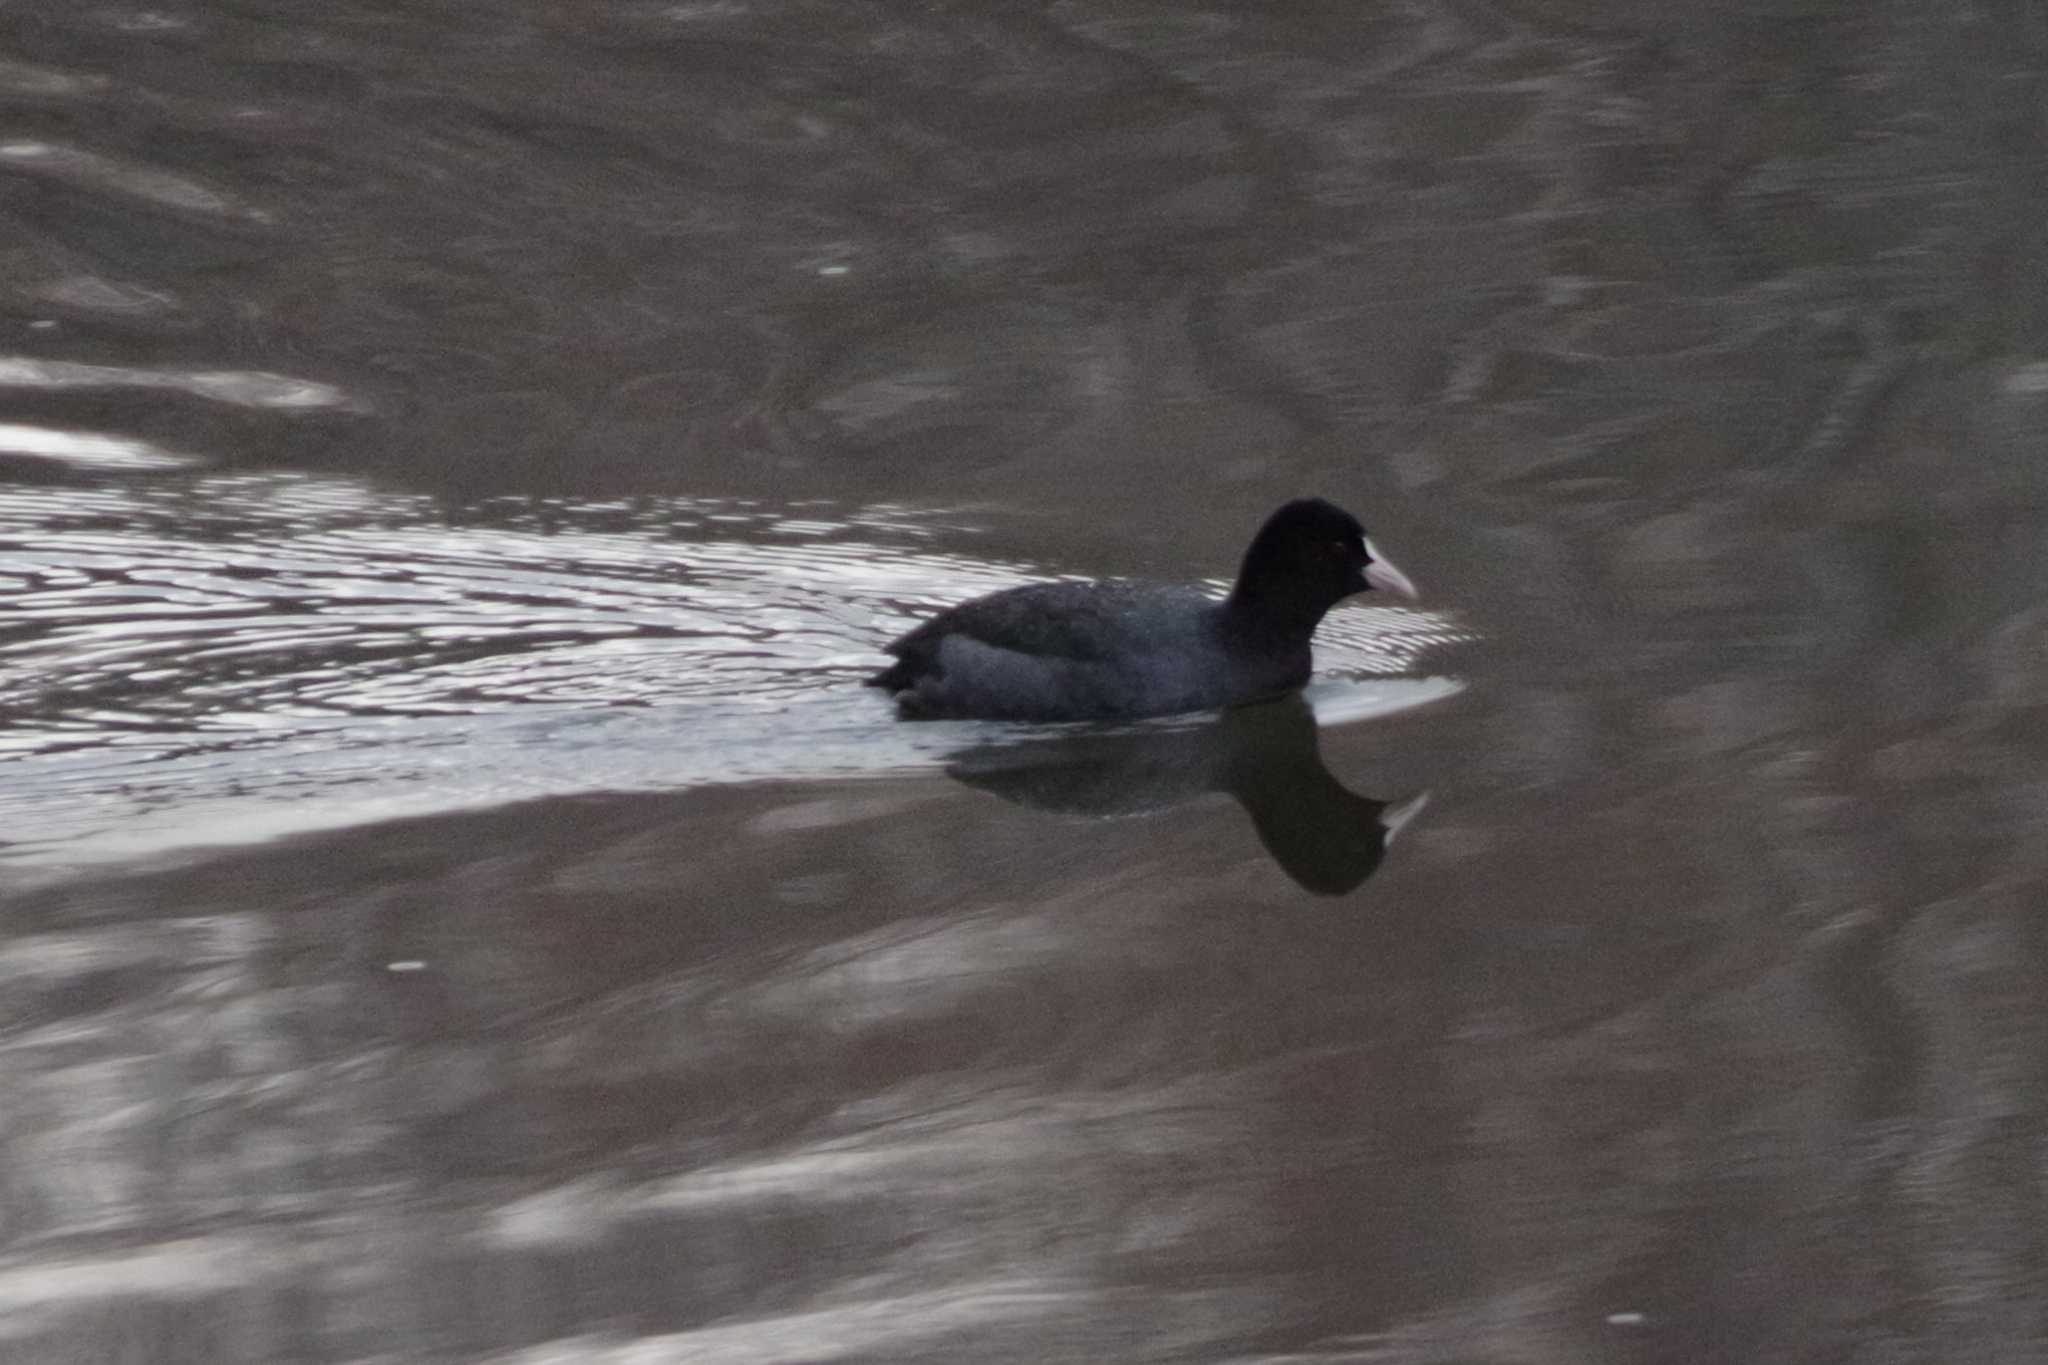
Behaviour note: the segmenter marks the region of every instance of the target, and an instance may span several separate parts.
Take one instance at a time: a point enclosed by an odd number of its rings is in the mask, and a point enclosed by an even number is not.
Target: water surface
[[[20,1358],[197,1361],[2026,1361],[2048,1341],[2041,830],[2048,812],[2042,120],[2048,37],[2025,6],[1506,4],[945,7],[797,2],[281,6],[20,4],[0,18],[0,764],[1,1341]],[[881,643],[927,606],[1030,577],[1223,577],[1267,509],[1305,491],[1351,506],[1427,593],[1427,616],[1333,616],[1309,708],[1108,733],[899,726],[856,680]]]

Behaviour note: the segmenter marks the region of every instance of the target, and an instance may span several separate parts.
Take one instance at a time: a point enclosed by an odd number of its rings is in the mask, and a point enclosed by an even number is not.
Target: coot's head
[[[1411,580],[1376,552],[1359,521],[1346,511],[1320,498],[1291,501],[1270,515],[1247,551],[1238,584],[1238,593],[1264,598],[1287,597],[1315,603],[1318,612],[1346,596],[1376,588],[1414,600],[1419,595]]]

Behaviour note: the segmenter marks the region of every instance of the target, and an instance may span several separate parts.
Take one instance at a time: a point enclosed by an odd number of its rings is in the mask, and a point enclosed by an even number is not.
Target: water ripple
[[[271,222],[271,215],[186,176],[145,165],[124,161],[82,148],[56,143],[23,139],[0,142],[0,168],[49,177],[102,191],[109,191],[162,208],[259,223]]]
[[[895,725],[882,698],[858,685],[883,643],[932,608],[1044,574],[935,548],[936,514],[911,509],[668,499],[576,503],[506,498],[462,507],[305,476],[204,476],[147,486],[16,490],[0,509],[0,707],[13,717],[0,748],[20,766],[1,803],[14,852],[210,838],[570,790],[641,788],[931,763],[962,741],[959,727]],[[1344,717],[1432,699],[1437,691],[1343,693],[1342,679],[1398,675],[1458,632],[1444,619],[1397,608],[1346,607],[1330,616],[1319,642],[1319,664],[1339,690],[1317,703]]]
[[[176,454],[144,441],[92,433],[68,432],[21,424],[0,423],[0,453],[51,460],[78,468],[125,470],[182,468],[197,462],[191,457]]]
[[[18,357],[0,357],[0,387],[39,390],[125,388],[169,390],[239,406],[272,409],[344,408],[359,411],[363,405],[338,387],[291,376],[264,372],[137,368]]]

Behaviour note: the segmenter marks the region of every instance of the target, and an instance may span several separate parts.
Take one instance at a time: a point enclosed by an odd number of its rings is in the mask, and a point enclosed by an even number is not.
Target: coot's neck
[[[1269,649],[1306,649],[1320,621],[1335,601],[1305,588],[1300,582],[1272,572],[1270,565],[1262,566],[1256,561],[1256,545],[1231,591],[1220,607],[1220,617],[1225,633],[1233,639]]]

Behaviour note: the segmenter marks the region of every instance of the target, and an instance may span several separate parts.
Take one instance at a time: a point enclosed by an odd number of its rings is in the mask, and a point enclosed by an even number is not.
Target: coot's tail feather
[[[883,689],[893,692],[907,689],[915,685],[918,669],[910,659],[899,659],[891,665],[865,679],[864,685]]]

